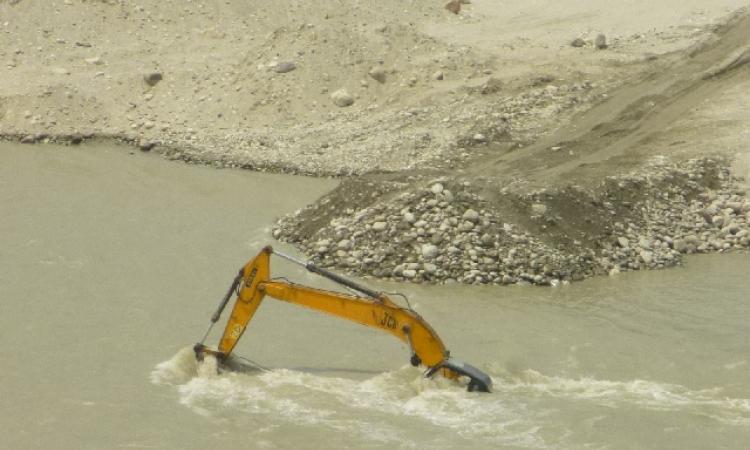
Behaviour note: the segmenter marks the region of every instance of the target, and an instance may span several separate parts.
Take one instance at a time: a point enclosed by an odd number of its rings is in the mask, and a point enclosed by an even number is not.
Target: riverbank
[[[750,247],[750,203],[724,161],[705,158],[676,164],[656,160],[646,173],[636,172],[606,179],[592,192],[571,186],[521,195],[512,193],[494,183],[474,183],[440,179],[414,184],[394,197],[379,200],[389,187],[346,181],[338,192],[346,192],[347,201],[336,192],[294,215],[282,219],[274,231],[275,237],[294,244],[323,266],[340,268],[355,274],[412,282],[460,282],[472,284],[500,284],[531,283],[541,285],[556,285],[597,275],[615,274],[621,271],[662,268],[680,264],[684,254],[745,250]],[[371,191],[379,194],[374,202],[358,209],[341,211],[341,205],[362,204],[372,200]],[[494,197],[484,196],[486,190],[494,190]]]
[[[0,4],[0,134],[32,142],[51,136],[107,136],[162,150],[173,158],[216,165],[323,175],[343,175],[433,167],[454,167],[484,151],[491,142],[520,148],[565,123],[575,113],[602,99],[609,90],[647,71],[657,71],[672,64],[685,49],[704,39],[747,1],[721,0],[706,6],[696,1],[600,8],[573,0],[540,9],[537,4],[511,5],[479,0],[463,6],[459,14],[452,14],[434,0],[388,1],[375,4],[285,1],[271,3],[233,0],[217,5],[189,2],[176,8],[171,2],[145,0],[137,5],[115,0],[88,2],[69,0],[46,2],[13,1]],[[331,96],[341,90],[348,92],[349,106],[339,106]],[[604,45],[596,46],[598,34],[604,35]]]
[[[0,60],[4,61],[0,86],[0,139],[30,143],[57,142],[73,145],[96,139],[113,140],[189,163],[342,178],[341,187],[296,215],[280,220],[273,237],[296,245],[321,264],[359,275],[428,282],[556,284],[595,275],[679,264],[684,253],[747,249],[747,179],[750,174],[747,116],[750,112],[750,16],[743,1],[676,2],[643,8],[637,2],[610,10],[571,0],[548,8],[476,0],[453,14],[434,1],[382,2],[376,6],[287,0],[274,3],[229,1],[220,6],[188,2],[177,9],[168,2],[145,1],[137,7],[121,1],[79,2],[70,0],[42,5],[24,1],[0,3]]]

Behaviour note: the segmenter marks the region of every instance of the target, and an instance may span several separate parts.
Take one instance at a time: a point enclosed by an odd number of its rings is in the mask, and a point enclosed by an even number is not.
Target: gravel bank
[[[374,277],[402,281],[437,283],[502,284],[526,283],[555,285],[596,275],[679,265],[684,254],[747,249],[750,244],[750,204],[723,159],[701,158],[676,164],[656,159],[645,170],[607,179],[591,192],[572,188],[535,192],[523,196],[499,191],[500,200],[483,198],[474,184],[440,179],[415,184],[402,191],[392,182],[382,186],[347,186],[312,206],[280,221],[273,235],[280,240],[293,243],[323,266]],[[338,210],[338,205],[364,201],[363,189],[384,198],[358,210]],[[572,234],[555,232],[562,223],[575,230]],[[578,216],[582,224],[571,227],[569,217]],[[352,198],[344,202],[341,191]],[[323,225],[321,217],[331,218]]]

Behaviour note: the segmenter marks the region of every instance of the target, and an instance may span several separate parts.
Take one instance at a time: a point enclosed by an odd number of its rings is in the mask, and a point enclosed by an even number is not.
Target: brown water
[[[334,186],[330,181],[193,167],[104,145],[93,148],[36,147],[0,144],[0,430],[0,449],[237,448],[746,448],[750,438],[750,254],[692,257],[685,268],[656,272],[632,273],[554,288],[379,285],[409,294],[412,304],[439,332],[454,355],[486,370],[495,379],[493,394],[471,394],[447,383],[423,380],[418,370],[407,366],[408,351],[388,335],[272,301],[265,302],[237,350],[270,370],[216,375],[209,361],[198,367],[188,349],[203,333],[209,316],[237,269],[267,242],[274,218],[300,207]],[[304,283],[330,286],[282,262],[274,262],[274,272]]]

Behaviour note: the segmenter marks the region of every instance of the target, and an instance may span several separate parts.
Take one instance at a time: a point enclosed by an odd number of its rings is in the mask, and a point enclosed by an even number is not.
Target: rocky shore
[[[500,190],[501,202],[482,198],[480,186],[472,182],[441,179],[416,184],[402,191],[394,181],[383,186],[345,186],[313,206],[280,220],[273,235],[280,240],[293,243],[319,264],[356,274],[401,281],[436,283],[502,284],[529,283],[540,285],[555,285],[596,275],[679,265],[684,254],[747,249],[750,245],[750,203],[729,171],[727,161],[703,157],[677,164],[656,159],[645,170],[606,179],[596,190],[584,191],[573,186],[519,196]],[[336,210],[345,197],[350,197],[346,204],[361,203],[363,189],[384,198],[358,210]],[[572,214],[583,218],[575,233],[556,233],[555,229]]]
[[[0,129],[0,139],[30,144],[39,143],[79,144],[90,139],[108,139],[134,146],[144,151],[155,151],[170,159],[212,166],[319,176],[344,176],[359,175],[373,171],[396,171],[424,167],[448,168],[481,154],[486,146],[494,142],[509,146],[520,146],[533,140],[541,132],[600,98],[607,89],[589,81],[565,83],[552,76],[540,76],[530,79],[516,80],[508,86],[492,76],[478,86],[459,89],[464,95],[449,102],[407,108],[396,113],[356,110],[335,112],[322,124],[295,124],[272,131],[238,129],[230,133],[217,135],[205,130],[199,133],[166,129],[159,132],[108,131],[96,128],[83,132],[76,131],[62,132],[58,130],[26,132]]]

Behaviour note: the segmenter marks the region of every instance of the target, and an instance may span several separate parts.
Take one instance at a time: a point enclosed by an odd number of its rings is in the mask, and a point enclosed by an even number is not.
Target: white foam
[[[466,392],[465,387],[439,377],[429,380],[423,378],[421,370],[407,366],[395,371],[382,373],[363,381],[337,377],[330,377],[286,369],[245,373],[230,372],[217,374],[215,364],[209,358],[192,366],[185,361],[187,354],[193,362],[193,354],[183,350],[170,360],[158,365],[151,375],[152,382],[177,386],[180,402],[198,414],[221,419],[240,413],[253,416],[268,417],[299,425],[320,426],[354,435],[369,442],[392,443],[404,447],[421,448],[425,443],[408,437],[417,430],[439,430],[439,434],[452,433],[479,442],[530,447],[543,447],[544,443],[538,435],[538,424],[520,419],[518,407],[506,407],[501,398]]]
[[[750,425],[750,399],[722,397],[720,388],[693,390],[680,385],[639,379],[624,381],[599,380],[594,378],[586,377],[575,379],[553,376],[546,376],[534,370],[529,369],[522,371],[497,377],[494,382],[495,390],[499,392],[533,395],[542,395],[560,398],[566,398],[591,401],[601,405],[616,407],[627,404],[651,410],[688,412],[710,416],[727,423]]]
[[[152,383],[157,384],[176,385],[183,384],[187,382],[198,374],[198,366],[193,349],[189,347],[185,347],[168,360],[158,364],[151,373],[150,378]]]
[[[680,385],[644,380],[614,381],[583,377],[577,379],[546,375],[533,370],[509,372],[501,369],[492,371],[494,394],[467,393],[464,387],[442,378],[424,379],[420,370],[407,366],[397,370],[383,373],[362,381],[284,369],[246,373],[235,372],[217,373],[215,360],[208,358],[197,364],[190,349],[184,349],[168,361],[157,365],[151,376],[153,382],[177,386],[180,402],[198,414],[221,420],[236,420],[238,415],[248,417],[258,426],[257,433],[274,433],[275,427],[285,425],[320,427],[335,432],[340,431],[367,442],[417,448],[429,447],[423,436],[435,436],[432,445],[449,435],[477,443],[476,447],[491,448],[502,445],[532,448],[548,447],[552,441],[557,445],[572,437],[572,432],[558,416],[564,412],[544,398],[589,402],[615,408],[636,408],[694,414],[732,425],[750,425],[750,399],[722,398],[721,389],[692,390]]]

